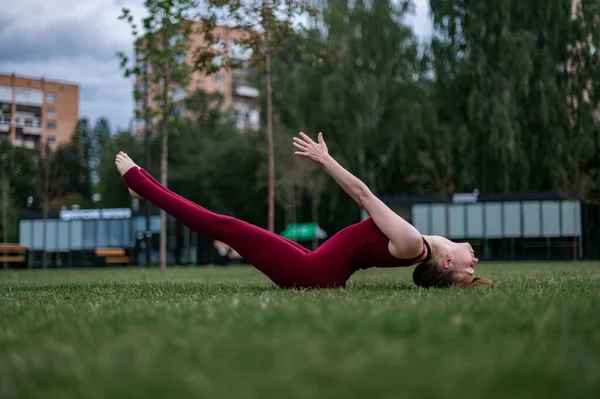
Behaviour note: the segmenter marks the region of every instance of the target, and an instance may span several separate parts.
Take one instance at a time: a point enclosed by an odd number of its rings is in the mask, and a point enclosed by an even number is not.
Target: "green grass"
[[[477,398],[597,398],[600,391],[600,263],[480,264],[479,274],[494,280],[495,286],[474,289],[424,290],[414,287],[409,277],[412,269],[370,270],[356,274],[346,290],[296,291],[278,289],[251,267],[219,269],[176,268],[164,274],[155,270],[119,269],[0,272],[0,398],[216,398]]]

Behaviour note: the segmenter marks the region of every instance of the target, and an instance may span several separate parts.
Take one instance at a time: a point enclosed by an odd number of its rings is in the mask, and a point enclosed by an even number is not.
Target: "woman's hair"
[[[424,262],[420,263],[413,271],[413,280],[416,285],[425,288],[446,288],[453,285],[452,271],[441,267],[437,258],[432,258]]]
[[[452,287],[455,283],[452,270],[441,267],[440,263],[438,258],[432,258],[427,261],[419,264],[413,271],[413,280],[416,285],[425,288],[447,288]],[[492,281],[477,276],[473,281],[464,287],[471,287],[483,285],[488,285],[492,284]]]

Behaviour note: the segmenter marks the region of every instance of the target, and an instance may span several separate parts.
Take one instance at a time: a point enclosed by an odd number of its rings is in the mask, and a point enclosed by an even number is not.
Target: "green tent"
[[[291,224],[286,227],[286,229],[280,234],[284,237],[296,241],[311,240],[315,238],[322,239],[327,237],[326,232],[315,223],[306,223],[304,224]]]

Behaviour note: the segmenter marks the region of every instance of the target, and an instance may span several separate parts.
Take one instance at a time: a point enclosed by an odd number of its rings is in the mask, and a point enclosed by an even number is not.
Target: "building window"
[[[171,91],[171,96],[172,101],[177,102],[184,100],[186,96],[186,92],[185,89],[181,88],[177,88],[177,89]]]
[[[186,40],[186,38],[184,34],[183,34],[180,33],[175,35],[169,39],[169,43],[170,47],[175,47],[179,45],[184,44]]]
[[[50,117],[56,117],[57,114],[56,109],[55,107],[48,107],[47,110],[47,116]]]
[[[216,84],[223,84],[224,82],[224,76],[222,74],[218,73],[217,73],[214,78]]]
[[[50,130],[55,130],[56,128],[56,122],[54,121],[48,121],[47,124],[47,128]]]
[[[176,54],[174,57],[175,62],[180,65],[185,63],[186,59],[186,55],[184,54]]]
[[[185,106],[179,104],[174,107],[173,114],[176,116],[182,117],[185,114],[186,110]]]
[[[50,104],[51,104],[55,103],[57,98],[55,93],[47,93],[46,98],[46,102]]]
[[[137,85],[137,89],[139,93],[146,93],[146,86],[145,82],[139,82]]]
[[[47,144],[53,146],[56,142],[56,137],[54,136],[47,136]]]

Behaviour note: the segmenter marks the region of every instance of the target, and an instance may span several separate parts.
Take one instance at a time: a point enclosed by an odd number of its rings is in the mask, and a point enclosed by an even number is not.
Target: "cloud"
[[[131,53],[132,43],[131,33],[126,23],[117,20],[123,6],[129,7],[137,18],[143,15],[142,0],[118,0],[111,2],[104,0],[54,0],[50,2],[43,0],[24,0],[4,6],[0,19],[0,72],[10,73],[70,81],[80,85],[80,116],[94,120],[102,116],[108,117],[113,126],[127,128],[133,111],[132,88],[131,81],[123,77],[115,52],[120,51]]]
[[[95,120],[103,115],[109,119],[113,127],[127,128],[133,114],[132,83],[129,79],[124,78],[115,54],[118,50],[131,54],[132,44],[131,33],[127,24],[117,19],[123,7],[129,7],[137,20],[145,16],[142,0],[21,0],[4,3],[0,16],[0,72],[35,76],[74,82],[80,85],[80,116]],[[431,36],[428,0],[414,0],[416,13],[408,21],[422,40]]]

